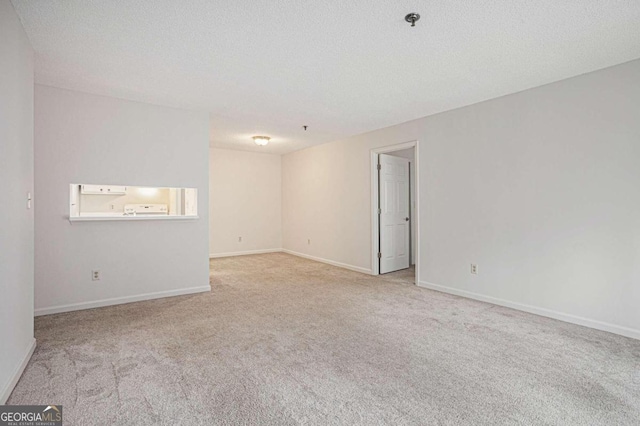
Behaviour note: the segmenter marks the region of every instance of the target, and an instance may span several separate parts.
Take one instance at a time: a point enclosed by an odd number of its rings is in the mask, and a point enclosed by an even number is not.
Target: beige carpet
[[[39,346],[10,399],[10,404],[63,404],[67,424],[168,424],[247,424],[265,425],[308,424],[321,425],[430,424],[457,425],[469,424],[638,425],[640,421],[640,341],[415,287],[406,272],[373,277],[278,253],[211,260],[213,292],[37,318],[35,331]]]

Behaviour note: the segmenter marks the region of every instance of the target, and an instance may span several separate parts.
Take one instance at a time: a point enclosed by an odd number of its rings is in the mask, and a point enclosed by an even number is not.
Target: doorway
[[[418,283],[419,271],[418,265],[419,255],[419,192],[418,141],[411,142],[374,149],[371,152],[372,248],[372,274],[377,275],[390,273],[394,276],[399,274],[404,276],[411,272],[415,277],[414,282]]]

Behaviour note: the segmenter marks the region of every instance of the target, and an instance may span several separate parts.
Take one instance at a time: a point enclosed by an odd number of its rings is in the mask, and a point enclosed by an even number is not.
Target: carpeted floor
[[[640,425],[640,341],[411,286],[411,271],[373,277],[280,253],[211,260],[213,292],[36,318],[35,332],[39,346],[11,397],[9,404],[62,404],[67,424],[185,425],[390,424],[462,425],[467,424]]]

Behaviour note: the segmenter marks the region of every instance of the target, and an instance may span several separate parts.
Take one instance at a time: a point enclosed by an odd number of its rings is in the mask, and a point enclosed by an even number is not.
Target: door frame
[[[379,154],[384,154],[410,148],[415,148],[415,158],[413,168],[415,175],[415,217],[411,216],[415,226],[416,243],[415,256],[415,283],[417,286],[420,281],[420,194],[419,140],[414,140],[408,142],[392,145],[371,149],[370,153],[371,161],[370,169],[371,181],[371,195],[370,193],[371,204],[371,275],[380,275],[378,255],[379,249],[379,218],[378,214],[379,192],[378,172],[377,167]]]

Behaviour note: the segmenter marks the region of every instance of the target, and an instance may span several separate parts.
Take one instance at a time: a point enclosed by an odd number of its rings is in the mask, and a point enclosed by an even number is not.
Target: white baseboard
[[[308,259],[338,267],[339,267],[358,272],[371,275],[372,272],[371,269],[359,267],[339,262],[317,257],[293,251],[292,250],[282,249],[282,252]]]
[[[282,252],[282,249],[278,248],[271,249],[252,250],[248,251],[231,252],[221,253],[213,253],[209,255],[209,258],[217,258],[228,257],[248,255],[261,254],[278,252]]]
[[[419,281],[418,286],[446,293],[489,303],[514,309],[558,320],[587,327],[620,335],[636,339],[640,339],[640,330],[630,328],[590,319],[543,308],[497,298],[441,285],[431,283],[424,281]]]
[[[5,404],[12,392],[24,371],[36,347],[36,340],[37,339],[33,338],[31,343],[28,347],[22,360],[13,373],[8,382],[2,389],[0,392],[0,405]]]
[[[89,309],[135,302],[156,299],[211,291],[211,285],[195,287],[165,291],[129,296],[99,300],[95,301],[55,306],[35,309],[34,316],[40,316],[73,311]]]

